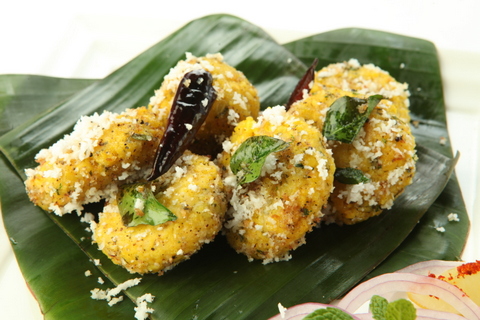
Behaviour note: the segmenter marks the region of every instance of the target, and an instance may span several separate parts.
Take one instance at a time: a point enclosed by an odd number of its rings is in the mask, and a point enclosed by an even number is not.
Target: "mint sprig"
[[[400,299],[390,303],[384,298],[375,294],[371,299],[369,307],[372,314],[373,319],[378,320],[416,320],[416,310],[412,303],[405,299]],[[314,311],[303,318],[303,320],[353,320],[354,318],[346,312],[340,309],[333,307],[328,307],[324,308],[320,308]]]
[[[353,320],[353,317],[341,310],[336,308],[330,307],[325,307],[327,308],[318,309],[303,318],[303,320]]]
[[[386,299],[378,295],[374,295],[371,300],[370,305],[370,311],[372,315],[375,320],[416,320],[416,310],[412,303],[405,299],[400,299],[389,303]]]

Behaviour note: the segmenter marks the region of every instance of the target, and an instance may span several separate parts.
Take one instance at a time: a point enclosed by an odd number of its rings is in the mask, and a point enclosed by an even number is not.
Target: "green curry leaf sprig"
[[[121,187],[117,198],[119,210],[124,224],[129,227],[137,226],[141,224],[153,225],[154,226],[170,221],[176,220],[177,218],[171,211],[160,203],[156,198],[149,183],[145,184],[141,183],[133,183]]]
[[[249,183],[255,181],[261,175],[262,169],[267,157],[272,153],[281,151],[285,149],[289,146],[289,143],[279,139],[267,136],[253,136],[243,142],[233,155],[230,161],[230,167],[232,171],[238,178],[238,183],[241,184]]]
[[[330,107],[327,113],[323,129],[323,135],[329,140],[334,140],[346,143],[350,143],[354,140],[369,117],[374,108],[378,105],[383,96],[379,95],[372,95],[367,99],[363,99],[346,96],[338,98]],[[362,108],[365,104],[367,108]]]
[[[336,168],[336,170],[334,176],[335,180],[342,183],[347,184],[355,184],[364,183],[370,181],[370,180],[361,170],[353,168],[347,167],[349,168]]]
[[[352,143],[369,117],[373,110],[378,104],[383,97],[382,95],[372,95],[367,99],[363,99],[346,96],[341,97],[334,101],[327,112],[322,134],[329,140],[339,141],[345,143]],[[369,181],[368,177],[365,176],[362,171],[354,168],[337,168],[335,175],[335,180],[345,184],[357,184]]]

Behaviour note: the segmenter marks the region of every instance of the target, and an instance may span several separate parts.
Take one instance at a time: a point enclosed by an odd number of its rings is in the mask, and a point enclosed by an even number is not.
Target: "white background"
[[[229,13],[245,19],[264,28],[281,42],[287,42],[301,37],[345,27],[358,27],[382,30],[425,39],[434,42],[439,51],[446,100],[449,129],[454,151],[460,150],[461,157],[456,169],[473,225],[470,238],[464,255],[465,260],[480,259],[479,236],[473,233],[480,233],[480,197],[479,182],[480,108],[478,95],[480,88],[480,0],[457,0],[453,1],[421,0],[308,1],[304,0],[288,1],[194,1],[186,0],[165,2],[136,0],[120,4],[116,1],[21,1],[3,1],[0,5],[0,74],[13,73],[41,74],[62,77],[102,78],[190,20],[214,13]],[[7,237],[0,222],[0,319],[42,319],[37,306],[27,289],[17,266]]]

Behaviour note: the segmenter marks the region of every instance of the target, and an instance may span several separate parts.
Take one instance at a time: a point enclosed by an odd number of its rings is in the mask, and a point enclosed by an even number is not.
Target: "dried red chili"
[[[315,58],[311,66],[309,67],[304,75],[297,84],[288,101],[285,107],[287,111],[294,102],[304,99],[303,98],[303,94],[304,90],[308,90],[309,92],[309,87],[310,83],[314,80],[315,74],[315,69],[318,63],[318,59],[316,58]]]
[[[146,180],[151,181],[164,174],[175,162],[180,157],[191,142],[205,120],[216,98],[216,93],[212,85],[213,79],[211,74],[204,70],[195,70],[185,74],[180,83],[173,101],[168,120],[167,127],[156,152],[153,168],[151,173]]]

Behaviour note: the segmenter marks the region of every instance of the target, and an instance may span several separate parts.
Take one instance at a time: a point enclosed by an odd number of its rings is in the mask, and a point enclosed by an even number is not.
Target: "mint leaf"
[[[303,320],[353,320],[353,317],[341,310],[336,308],[330,307],[325,307],[327,308],[318,309],[303,318]]]
[[[169,221],[173,221],[177,219],[177,217],[157,200],[154,195],[149,184],[135,183],[137,184],[131,184],[120,187],[119,193],[117,197],[118,206],[124,225],[130,227],[142,224],[146,224],[155,226]]]
[[[410,301],[404,299],[400,299],[395,301],[388,304],[386,314],[386,320],[416,320],[416,309]]]
[[[341,97],[334,101],[327,112],[322,134],[329,140],[334,140],[349,143],[353,141],[369,117],[373,110],[383,97],[380,95],[371,95],[367,100],[363,99],[346,96]],[[366,104],[366,108],[361,107]]]
[[[416,310],[412,303],[405,299],[400,299],[389,303],[385,298],[375,295],[371,298],[370,307],[370,312],[372,313],[372,317],[376,320],[416,320]]]
[[[336,180],[341,183],[348,184],[357,184],[366,182],[370,181],[370,179],[364,175],[364,174],[361,170],[353,168],[336,168],[334,175],[335,180]]]
[[[370,307],[370,312],[372,313],[372,317],[376,320],[386,320],[386,315],[388,303],[388,301],[384,298],[380,296],[376,295],[374,295],[371,299],[369,309]]]
[[[230,167],[232,171],[237,177],[239,184],[249,183],[255,181],[260,176],[262,168],[268,155],[274,152],[282,151],[288,147],[289,143],[282,140],[267,136],[253,136],[243,142],[233,155],[230,161]]]

